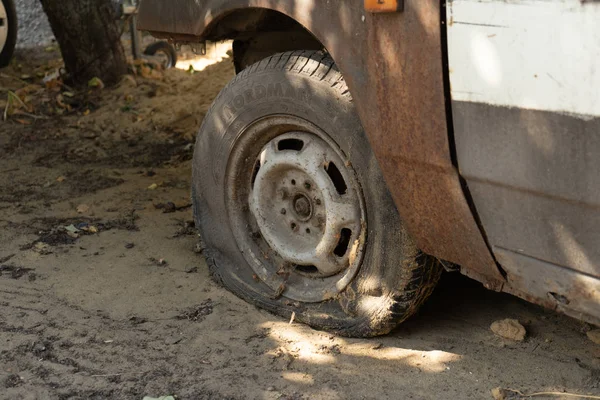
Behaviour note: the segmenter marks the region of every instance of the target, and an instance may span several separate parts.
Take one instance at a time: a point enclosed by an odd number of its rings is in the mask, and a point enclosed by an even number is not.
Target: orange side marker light
[[[365,10],[369,12],[378,13],[400,12],[404,11],[404,0],[365,0]]]

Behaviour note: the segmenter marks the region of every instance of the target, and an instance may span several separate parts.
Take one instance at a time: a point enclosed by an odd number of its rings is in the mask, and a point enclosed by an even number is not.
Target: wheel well
[[[249,8],[238,10],[228,13],[213,23],[205,36],[208,40],[233,40],[233,51],[236,73],[240,72],[248,66],[276,53],[295,50],[319,50],[324,49],[324,45],[305,28],[295,20],[280,12],[262,8]]]

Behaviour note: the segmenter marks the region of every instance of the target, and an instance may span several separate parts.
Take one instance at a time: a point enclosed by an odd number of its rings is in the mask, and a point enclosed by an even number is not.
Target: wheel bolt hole
[[[312,189],[311,188],[311,184],[309,182],[305,182],[304,187],[308,190]]]
[[[306,228],[306,233],[309,234],[311,233],[311,230],[308,228]]]
[[[280,212],[281,212],[282,215],[285,215],[287,212],[285,208],[282,208]]]
[[[291,228],[294,232],[297,228],[297,227],[296,223],[291,223]]]
[[[292,178],[291,183],[292,185],[296,185],[296,181],[293,179]]]
[[[338,256],[339,257],[343,257],[346,253],[349,247],[349,246],[352,233],[351,229],[343,228],[340,233],[340,238],[338,243],[335,249],[334,250],[334,254]]]

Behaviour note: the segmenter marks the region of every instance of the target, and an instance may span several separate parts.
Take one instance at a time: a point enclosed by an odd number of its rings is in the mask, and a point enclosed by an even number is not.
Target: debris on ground
[[[545,398],[561,398],[584,399],[600,399],[600,396],[572,393],[564,391],[546,391],[531,393],[525,393],[519,390],[513,389],[505,389],[498,387],[491,390],[493,400],[517,400],[536,397]]]
[[[526,331],[522,324],[518,320],[514,319],[505,319],[496,321],[491,324],[490,329],[497,335],[505,339],[516,341],[523,341],[526,335]]]
[[[177,238],[183,236],[192,236],[197,235],[198,232],[196,228],[195,223],[192,219],[188,221],[181,221],[179,222],[180,226],[177,230],[176,232],[173,236],[173,238]]]
[[[154,257],[151,257],[147,260],[149,260],[151,264],[158,266],[164,267],[168,266],[168,262],[165,259],[161,258],[158,259]]]
[[[0,265],[0,276],[7,275],[8,275],[13,279],[19,279],[26,275],[31,271],[33,271],[33,269],[14,266],[15,265]]]
[[[64,229],[65,231],[71,238],[76,239],[80,236],[79,235],[80,230],[76,228],[72,223],[71,225],[65,226]]]
[[[168,203],[163,203],[155,204],[154,207],[163,211],[163,213],[171,213],[175,212],[177,208],[175,204],[172,202],[166,202]]]
[[[108,222],[103,225],[108,229],[112,229],[112,228],[125,230],[132,231],[140,231],[136,224],[136,222],[139,218],[134,209],[130,211],[127,211],[119,215],[119,217]]]
[[[163,213],[173,213],[177,211],[182,211],[192,207],[192,203],[187,203],[183,205],[179,206],[172,202],[168,202],[166,203],[159,203],[154,205],[155,208],[163,211]]]
[[[24,250],[33,249],[42,250],[46,249],[46,246],[40,245],[38,247],[38,242],[39,243],[51,246],[64,245],[69,245],[75,243],[78,237],[75,233],[69,231],[63,226],[58,226],[60,227],[53,228],[48,231],[41,231],[39,234],[39,238],[33,242],[27,245],[21,246],[20,250]]]
[[[37,233],[39,238],[31,243],[21,246],[19,250],[33,250],[41,254],[51,254],[52,252],[48,246],[73,245],[82,235],[91,235],[114,228],[124,228],[128,230],[133,230],[128,228],[131,221],[124,223],[121,221],[110,221],[106,223],[98,222],[91,223],[86,221],[78,222],[61,221],[65,225],[59,225],[50,229],[45,230],[41,230]]]
[[[137,325],[142,324],[148,322],[148,319],[143,317],[135,316],[133,316],[129,318],[129,320],[133,325]]]
[[[6,388],[13,388],[18,386],[22,384],[24,382],[23,381],[19,375],[15,374],[11,374],[5,379],[4,386]]]
[[[195,322],[199,322],[203,321],[206,316],[212,314],[213,310],[213,301],[209,298],[201,303],[199,306],[193,307],[176,316],[176,319],[183,320],[187,319],[187,320]]]

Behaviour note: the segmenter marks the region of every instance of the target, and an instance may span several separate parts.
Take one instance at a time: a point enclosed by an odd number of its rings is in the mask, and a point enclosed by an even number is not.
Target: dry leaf
[[[100,78],[96,77],[93,77],[88,83],[88,87],[93,88],[103,89],[105,86],[103,82]]]

